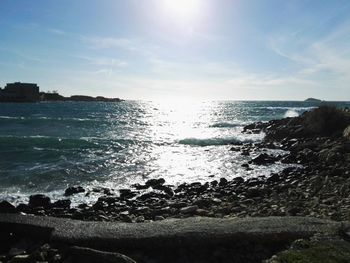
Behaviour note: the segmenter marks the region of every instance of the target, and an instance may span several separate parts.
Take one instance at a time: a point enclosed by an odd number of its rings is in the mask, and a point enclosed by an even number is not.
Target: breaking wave
[[[217,122],[219,123],[215,123],[209,126],[209,127],[214,128],[230,128],[239,127],[245,125],[245,123],[238,123],[222,122]]]
[[[297,111],[289,109],[289,110],[286,111],[284,115],[285,118],[290,117],[298,117],[299,115],[299,113]]]
[[[255,134],[247,136],[246,135],[242,136],[237,136],[217,138],[186,138],[179,141],[179,144],[187,145],[200,146],[210,146],[227,145],[240,143],[247,142],[255,142],[263,140],[264,134],[262,133],[259,134]]]

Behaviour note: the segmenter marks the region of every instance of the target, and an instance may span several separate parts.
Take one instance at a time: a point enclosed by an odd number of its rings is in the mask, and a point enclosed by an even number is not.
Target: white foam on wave
[[[297,111],[290,109],[286,111],[284,115],[285,118],[290,117],[298,117],[299,115],[299,113]]]
[[[200,146],[211,146],[226,145],[244,142],[255,142],[260,141],[264,138],[265,134],[263,133],[258,133],[260,134],[240,135],[232,136],[228,137],[224,137],[202,138],[186,138],[178,141],[179,144],[187,145]]]
[[[244,125],[246,124],[242,122],[240,123],[236,122],[238,123],[222,122],[217,122],[219,123],[215,123],[209,126],[209,127],[214,128],[230,128],[239,127]]]
[[[271,106],[269,107],[257,107],[260,108],[264,108],[270,110],[275,110],[279,109],[282,110],[284,109],[298,111],[306,111],[311,110],[317,107],[312,106],[308,107],[295,107],[281,106],[277,106],[275,107]]]

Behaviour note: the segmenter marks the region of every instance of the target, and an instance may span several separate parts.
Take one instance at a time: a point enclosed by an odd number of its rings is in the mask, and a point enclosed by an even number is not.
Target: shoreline
[[[138,184],[129,189],[119,189],[119,196],[114,193],[112,189],[104,188],[95,190],[104,194],[91,206],[83,203],[72,209],[69,196],[79,193],[84,193],[85,189],[79,186],[71,186],[66,191],[66,198],[52,203],[48,196],[40,195],[32,195],[28,204],[19,204],[16,208],[4,200],[0,207],[0,211],[69,218],[82,220],[136,222],[136,223],[162,220],[166,218],[184,218],[192,216],[223,217],[307,216],[331,219],[340,221],[349,219],[350,198],[345,197],[350,185],[343,183],[350,174],[349,160],[350,152],[350,141],[342,136],[343,129],[324,134],[309,131],[301,124],[317,109],[298,117],[275,120],[264,123],[259,122],[245,126],[242,132],[249,133],[266,132],[266,138],[260,143],[242,143],[233,145],[230,150],[249,156],[253,151],[260,150],[261,154],[241,166],[247,170],[251,169],[250,164],[265,166],[278,162],[293,165],[278,173],[273,174],[265,178],[261,177],[246,179],[239,177],[229,180],[224,178],[205,183],[184,183],[175,188],[168,185],[163,178],[149,180],[143,185]],[[290,152],[284,155],[273,156],[263,152],[266,149],[279,149]]]
[[[205,183],[182,184],[175,188],[168,186],[163,178],[149,180],[144,184],[136,184],[130,189],[121,189],[118,196],[109,188],[102,189],[104,196],[91,206],[83,203],[76,208],[71,208],[70,196],[86,192],[81,186],[72,186],[66,189],[66,198],[52,203],[49,197],[40,194],[31,196],[28,204],[21,204],[16,207],[5,201],[0,202],[0,242],[7,245],[0,249],[0,262],[28,262],[32,259],[50,262],[127,262],[157,262],[260,262],[270,263],[297,262],[302,258],[307,262],[321,262],[327,258],[341,262],[348,262],[350,253],[350,212],[350,113],[328,107],[322,107],[297,117],[255,123],[245,126],[243,133],[266,133],[264,140],[258,143],[243,143],[232,145],[230,150],[248,156],[258,150],[261,154],[241,166],[249,171],[251,164],[265,166],[279,162],[293,165],[278,173],[273,173],[269,176],[246,179],[239,177],[229,180],[224,178]],[[278,156],[268,155],[263,149],[281,149],[288,153]],[[112,248],[98,247],[102,242],[124,244],[126,249],[119,245]],[[55,240],[59,233],[63,230],[63,238]],[[145,244],[136,250],[137,241]],[[189,240],[182,243],[179,237],[185,237]],[[310,227],[307,231],[298,229],[305,226]],[[173,244],[178,245],[178,250],[173,249]],[[150,246],[151,250],[146,252],[146,246]],[[322,224],[325,228],[317,231]],[[334,229],[329,232],[323,229]],[[160,244],[161,249],[154,245]]]

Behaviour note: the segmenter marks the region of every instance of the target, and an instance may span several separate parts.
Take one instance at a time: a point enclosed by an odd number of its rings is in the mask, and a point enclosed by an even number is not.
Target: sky
[[[217,100],[303,100],[311,96],[326,100],[350,100],[350,0],[153,0],[0,0],[0,87],[15,81],[38,83],[42,91],[56,90],[66,96],[78,94],[148,100],[182,99]]]

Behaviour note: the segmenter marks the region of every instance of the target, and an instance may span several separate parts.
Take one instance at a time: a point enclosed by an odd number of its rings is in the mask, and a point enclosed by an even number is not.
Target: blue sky
[[[310,97],[332,100],[350,100],[350,1],[345,0],[147,0],[36,0],[0,0],[0,87],[12,81],[37,82],[42,90],[56,90],[65,95],[79,94],[100,95],[133,99],[163,99],[174,98],[219,99],[300,100]]]

